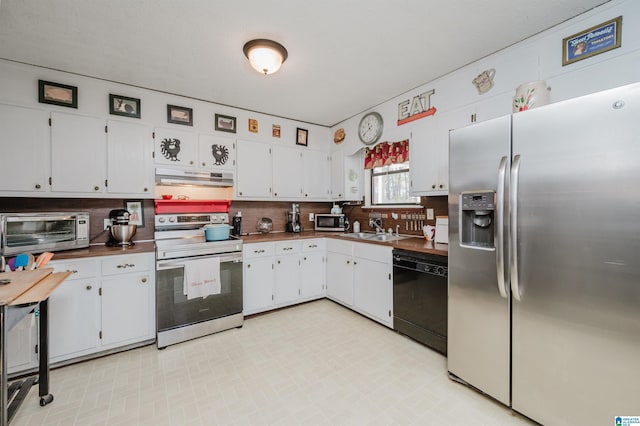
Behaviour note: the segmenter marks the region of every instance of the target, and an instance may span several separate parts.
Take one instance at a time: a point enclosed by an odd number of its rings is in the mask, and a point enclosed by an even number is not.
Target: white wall
[[[269,143],[295,146],[296,127],[308,129],[308,149],[326,150],[331,139],[329,128],[253,112],[217,104],[111,82],[4,60],[0,60],[0,102],[55,111],[59,111],[99,117],[124,119],[118,116],[110,116],[108,106],[109,94],[114,94],[141,99],[141,120],[136,120],[155,127],[171,127],[180,129],[215,133],[214,126],[214,113],[237,117],[237,134],[220,132],[219,135],[248,140],[256,140]],[[78,87],[78,109],[62,107],[38,103],[38,79],[71,85]],[[167,104],[193,108],[193,127],[167,123]],[[248,118],[257,119],[259,124],[259,133],[248,132]],[[281,128],[281,138],[272,138],[272,124],[279,124]]]
[[[439,114],[467,107],[470,113],[478,112],[478,120],[482,120],[480,111],[491,117],[510,113],[512,98],[518,85],[535,80],[546,80],[551,89],[551,103],[622,85],[640,81],[640,0],[615,0],[550,29],[401,95],[371,109],[383,115],[384,129],[380,141],[397,141],[409,138],[412,129],[438,119]],[[562,39],[616,17],[623,15],[621,47],[562,67]],[[397,125],[398,103],[434,88],[436,93],[431,97],[431,105],[437,108],[436,114],[401,126]],[[357,125],[366,111],[332,127],[331,134],[340,127],[346,130],[346,140],[339,145],[334,145],[332,149],[341,149],[348,153],[352,153],[363,147],[357,136]],[[472,81],[482,70],[495,68],[494,87],[487,93],[479,95]]]

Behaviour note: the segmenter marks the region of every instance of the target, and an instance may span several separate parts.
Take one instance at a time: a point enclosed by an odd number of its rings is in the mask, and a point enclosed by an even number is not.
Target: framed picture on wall
[[[126,200],[124,204],[125,209],[130,212],[129,224],[133,225],[137,225],[138,228],[144,228],[145,225],[144,220],[144,213],[143,204],[142,200]]]
[[[215,114],[215,130],[220,131],[232,133],[236,133],[236,117],[227,116],[219,114]]]
[[[298,145],[307,146],[308,144],[308,131],[307,129],[297,128],[296,137],[296,144]]]
[[[167,105],[167,122],[170,123],[191,126],[193,126],[193,112],[192,108],[189,108],[172,105]]]
[[[141,119],[140,103],[141,103],[140,99],[134,98],[111,94],[109,94],[109,113],[113,115],[117,115],[134,118]]]
[[[621,34],[622,16],[615,18],[572,35],[563,39],[562,52],[563,56],[562,61],[563,66],[594,56],[621,46]]]
[[[38,102],[43,103],[73,108],[78,108],[78,92],[77,87],[63,84],[39,80],[39,97]]]

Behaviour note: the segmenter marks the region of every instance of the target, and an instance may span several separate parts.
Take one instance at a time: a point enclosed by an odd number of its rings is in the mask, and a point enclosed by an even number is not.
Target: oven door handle
[[[242,263],[242,254],[223,254],[221,255],[214,255],[210,256],[198,257],[193,258],[193,260],[199,259],[216,258],[216,257],[220,259],[220,263],[226,263],[230,262],[237,263]],[[157,270],[163,270],[180,268],[184,266],[185,259],[184,258],[174,261],[161,261],[157,262]]]

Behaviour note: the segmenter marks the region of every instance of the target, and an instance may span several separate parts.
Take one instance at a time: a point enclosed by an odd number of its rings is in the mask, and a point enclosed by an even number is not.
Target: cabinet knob
[[[305,257],[302,259],[305,261],[308,259]]]
[[[91,285],[87,285],[86,288],[86,290],[91,290],[92,288],[92,286]]]
[[[339,192],[338,197],[342,197],[342,194],[340,193]]]
[[[355,261],[352,263],[355,265],[357,265],[357,262]]]
[[[247,268],[250,268],[252,266],[249,264],[247,264]]]
[[[100,189],[99,186],[94,186],[94,191],[98,191]]]
[[[308,195],[309,194],[305,193],[305,197],[308,197]]]
[[[239,194],[241,196],[244,194],[240,191]]]
[[[148,188],[145,187],[143,190],[144,192],[148,192]]]
[[[434,183],[432,186],[432,189],[435,189],[436,187],[436,186]]]
[[[41,185],[40,184],[36,184],[35,187],[35,189],[41,189]]]
[[[207,163],[203,162],[201,164],[203,167],[207,165],[205,164]]]
[[[191,165],[195,164],[193,163],[195,162],[191,160],[189,163]]]
[[[346,260],[348,261],[345,263],[350,264],[351,263],[350,260]]]
[[[443,189],[444,187],[443,183],[442,185],[441,183],[439,186],[440,189]]]
[[[279,264],[282,262],[279,260],[276,262]]]
[[[277,196],[279,194],[275,193],[274,192],[274,196]]]
[[[146,283],[148,281],[146,277],[143,277],[141,280],[142,283]]]

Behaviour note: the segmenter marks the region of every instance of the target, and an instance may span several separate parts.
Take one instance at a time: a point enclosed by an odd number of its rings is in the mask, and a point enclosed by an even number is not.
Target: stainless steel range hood
[[[190,186],[199,187],[233,187],[233,172],[229,171],[211,172],[194,171],[170,169],[164,169],[156,168],[156,185],[163,185]]]

